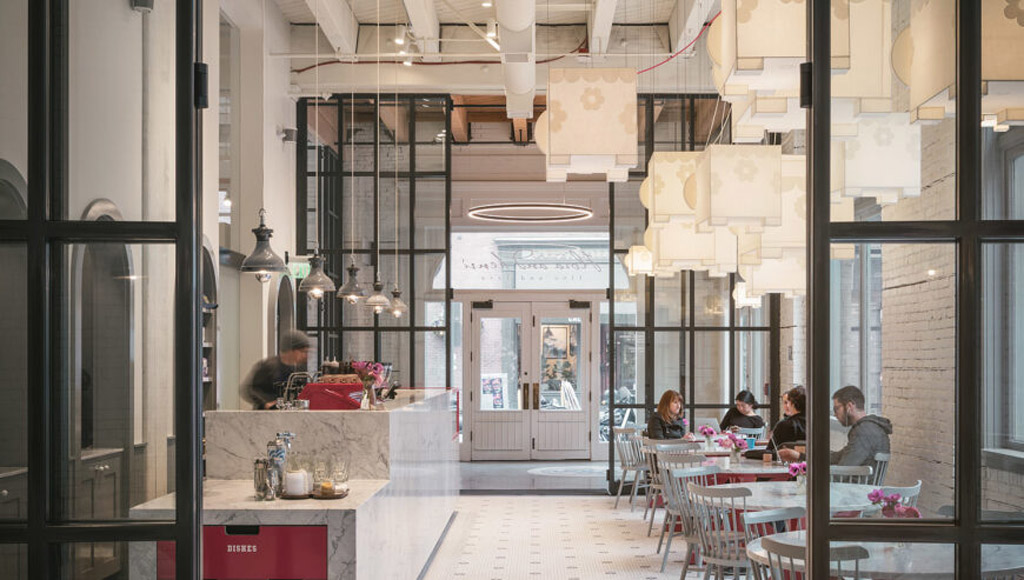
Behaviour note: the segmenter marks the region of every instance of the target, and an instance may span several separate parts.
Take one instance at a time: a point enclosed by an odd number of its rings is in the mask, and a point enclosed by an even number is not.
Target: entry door
[[[471,442],[472,460],[589,459],[589,426],[590,312],[586,309],[570,309],[567,303],[502,302],[486,308],[473,308],[472,313],[472,344],[470,356],[473,376]]]

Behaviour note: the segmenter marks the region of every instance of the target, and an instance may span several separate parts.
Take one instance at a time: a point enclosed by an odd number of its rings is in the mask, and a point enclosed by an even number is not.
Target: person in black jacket
[[[720,423],[720,431],[732,430],[734,431],[739,428],[763,428],[765,424],[763,418],[754,411],[757,407],[757,402],[753,395],[748,390],[744,390],[737,393],[735,400],[735,406],[728,411]]]
[[[850,428],[847,434],[847,443],[840,451],[830,451],[830,465],[854,466],[867,465],[877,469],[877,464],[874,458],[877,453],[890,453],[890,436],[893,431],[891,422],[886,418],[866,413],[865,408],[865,399],[861,390],[854,386],[845,386],[833,395],[833,412],[841,426]],[[804,460],[806,455],[789,449],[780,449],[779,454],[781,460],[788,461]]]
[[[306,369],[310,345],[309,337],[301,332],[293,330],[282,335],[279,346],[279,355],[262,360],[255,365],[243,383],[241,397],[252,404],[255,410],[275,409],[278,398],[292,373]]]
[[[799,441],[806,441],[807,436],[805,411],[806,399],[806,390],[800,385],[786,392],[783,396],[783,411],[786,416],[776,424],[769,439],[768,449],[775,453],[779,447]]]
[[[694,438],[692,434],[686,432],[685,421],[682,417],[682,397],[678,391],[668,390],[662,396],[655,411],[648,422],[647,436],[652,439],[680,439],[684,438],[690,440]]]

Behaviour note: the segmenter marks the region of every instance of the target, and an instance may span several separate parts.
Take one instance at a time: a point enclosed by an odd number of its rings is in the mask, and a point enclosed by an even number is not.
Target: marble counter
[[[326,459],[337,458],[348,462],[350,477],[354,479],[391,479],[392,453],[408,447],[402,438],[414,434],[409,431],[410,418],[425,408],[433,408],[439,403],[448,401],[449,393],[439,390],[406,390],[397,392],[395,400],[386,402],[381,410],[297,411],[210,411],[204,412],[206,445],[206,476],[215,479],[245,479],[251,476],[253,458],[266,456],[266,444],[280,432],[293,432],[296,436],[292,445],[292,452]],[[450,426],[449,439],[454,433],[454,419],[439,418]]]
[[[717,486],[723,488],[748,488],[752,495],[746,498],[746,508],[762,510],[789,507],[806,507],[806,488],[801,487],[794,481],[767,481],[763,482],[734,483]],[[830,509],[834,512],[840,511],[849,512],[867,510],[873,507],[867,496],[877,486],[849,483],[830,483]]]
[[[446,391],[415,391],[387,404],[384,411],[280,411],[206,412],[207,474],[203,491],[203,521],[205,525],[326,525],[328,529],[328,574],[331,579],[417,578],[453,514],[460,486],[453,413]],[[279,431],[291,431],[297,434],[292,450],[327,458],[340,457],[350,460],[350,496],[337,500],[280,500],[259,503],[253,498],[252,457],[266,455],[266,442]],[[130,557],[132,579],[155,578],[155,544],[132,543]],[[173,514],[174,498],[171,494],[131,509],[132,518],[165,518]]]

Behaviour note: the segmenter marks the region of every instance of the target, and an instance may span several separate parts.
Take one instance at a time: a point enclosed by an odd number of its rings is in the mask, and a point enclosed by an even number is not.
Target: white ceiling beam
[[[596,0],[592,11],[588,12],[587,20],[589,36],[589,53],[594,54],[602,54],[607,53],[615,13],[618,0]]]
[[[440,26],[439,21],[433,0],[403,0],[410,24],[422,52],[425,61],[435,61],[439,59],[431,56],[439,54],[440,46]]]
[[[721,0],[678,0],[668,20],[670,36],[671,50],[674,53],[694,40],[704,24],[716,13],[721,9]],[[695,48],[695,44],[687,52],[692,53]]]
[[[305,0],[310,12],[315,15],[319,14],[319,27],[336,52],[346,54],[354,53],[357,47],[358,23],[347,1],[343,0]]]

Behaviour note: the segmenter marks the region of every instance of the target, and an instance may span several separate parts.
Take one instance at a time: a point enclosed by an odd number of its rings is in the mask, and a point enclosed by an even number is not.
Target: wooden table
[[[946,544],[908,543],[901,545],[893,543],[874,543],[832,542],[833,547],[856,545],[864,546],[871,556],[858,562],[861,575],[875,580],[917,580],[954,579],[954,547]],[[1010,574],[1024,572],[1024,545],[984,545],[982,549],[982,574]],[[771,538],[790,545],[806,546],[806,531],[792,531],[771,535]],[[760,538],[747,544],[747,555],[753,561],[768,565],[767,552],[762,548]],[[844,562],[844,571],[848,568]]]

